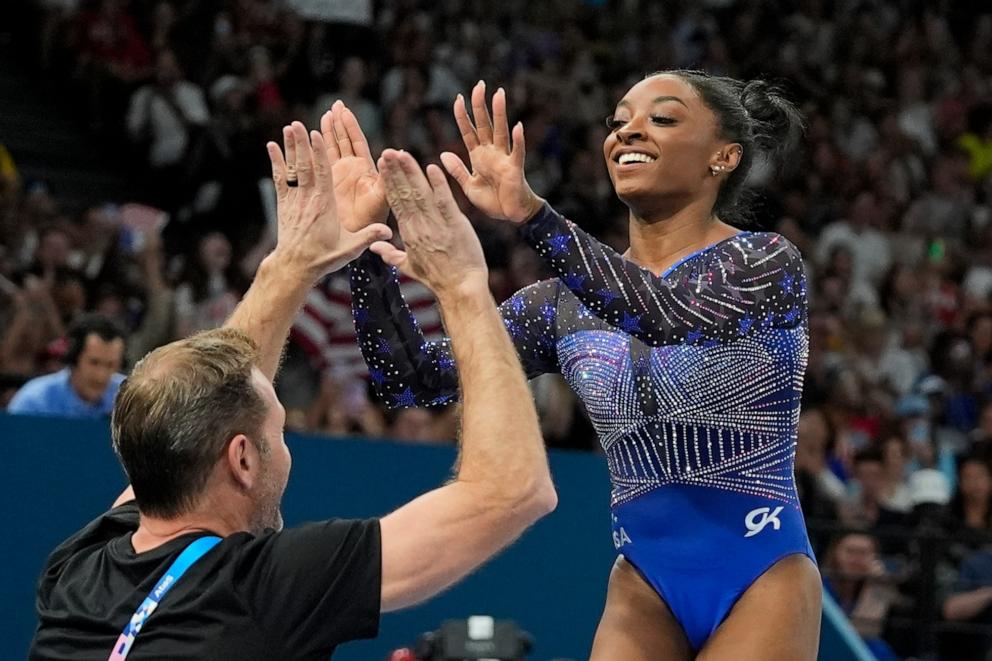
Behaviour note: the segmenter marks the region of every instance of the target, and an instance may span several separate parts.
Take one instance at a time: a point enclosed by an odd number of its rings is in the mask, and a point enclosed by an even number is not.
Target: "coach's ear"
[[[255,445],[245,434],[238,434],[230,440],[227,447],[226,460],[228,471],[233,481],[241,488],[246,491],[250,491],[254,485],[256,474],[261,463],[259,454]]]

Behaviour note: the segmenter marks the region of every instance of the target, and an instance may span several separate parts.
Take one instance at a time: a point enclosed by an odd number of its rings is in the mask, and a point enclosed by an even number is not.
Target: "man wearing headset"
[[[58,372],[38,377],[27,382],[14,396],[8,406],[8,413],[76,418],[96,418],[109,416],[119,387],[124,378],[121,372],[125,347],[124,332],[108,318],[94,314],[85,314],[77,318],[70,327],[67,334],[68,346],[64,360],[66,367]]]

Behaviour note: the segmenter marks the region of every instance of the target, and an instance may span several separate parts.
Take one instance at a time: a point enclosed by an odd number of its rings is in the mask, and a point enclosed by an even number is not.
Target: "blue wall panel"
[[[383,659],[390,649],[412,643],[419,633],[436,628],[443,619],[481,613],[513,618],[536,636],[535,659],[585,658],[597,622],[614,553],[609,535],[608,477],[599,457],[559,452],[553,458],[553,469],[560,478],[560,507],[502,555],[454,589],[420,607],[384,616],[379,640],[344,645],[334,659],[361,661]],[[2,503],[9,538],[2,545],[0,591],[0,646],[8,650],[1,658],[22,658],[35,624],[33,605],[34,582],[47,553],[60,541],[107,508],[124,486],[124,478],[110,447],[105,423],[69,422],[0,415]],[[455,454],[452,449],[352,440],[288,436],[294,464],[283,507],[287,525],[335,516],[354,517],[381,515],[449,478]]]
[[[383,617],[380,639],[345,645],[334,658],[344,661],[378,661],[394,648],[411,644],[421,632],[435,629],[443,619],[485,614],[515,619],[537,639],[532,660],[585,659],[602,606],[608,574],[615,556],[610,537],[608,477],[601,456],[561,452],[552,454],[552,467],[559,492],[559,507],[503,554],[458,586],[423,606]],[[34,584],[45,557],[62,540],[108,507],[124,486],[124,476],[110,448],[106,424],[0,415],[0,478],[6,537],[0,548],[0,658],[23,658],[35,624],[33,605]],[[454,449],[292,435],[287,438],[293,454],[293,468],[283,507],[287,525],[331,517],[364,517],[384,514],[419,494],[442,483],[449,475],[454,459]],[[845,623],[825,619],[820,658],[832,661],[869,658],[852,649],[850,630]]]

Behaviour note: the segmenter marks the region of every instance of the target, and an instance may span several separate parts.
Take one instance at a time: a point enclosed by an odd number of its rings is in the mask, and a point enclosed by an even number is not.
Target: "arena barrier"
[[[601,457],[588,453],[552,452],[551,464],[559,494],[559,509],[539,523],[517,543],[463,583],[425,605],[383,617],[379,639],[347,644],[334,657],[343,661],[374,661],[385,658],[391,650],[412,644],[421,633],[436,629],[443,620],[481,614],[514,620],[536,641],[531,660],[585,659],[601,612],[607,579],[615,554],[610,535],[608,475]],[[106,423],[0,415],[2,503],[8,538],[3,545],[0,582],[0,636],[3,658],[24,658],[35,624],[34,587],[42,562],[58,542],[109,507],[126,483],[112,451]],[[442,483],[450,475],[455,449],[353,439],[338,439],[290,434],[286,436],[293,455],[293,467],[283,509],[287,525],[335,516],[360,517],[384,514],[418,494]],[[831,661],[862,661],[872,659],[837,609],[825,604],[820,658]]]

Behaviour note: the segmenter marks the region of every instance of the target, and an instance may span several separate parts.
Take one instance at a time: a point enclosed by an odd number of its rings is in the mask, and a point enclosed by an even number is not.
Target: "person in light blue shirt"
[[[14,396],[8,406],[7,411],[14,414],[41,415],[76,418],[98,418],[110,415],[117,392],[124,376],[121,372],[125,347],[124,333],[113,321],[100,315],[81,315],[68,330],[68,347],[65,359],[66,367],[58,372],[35,378],[25,384]]]

